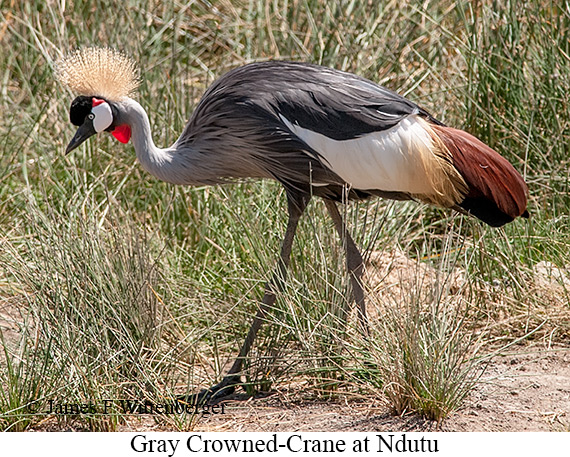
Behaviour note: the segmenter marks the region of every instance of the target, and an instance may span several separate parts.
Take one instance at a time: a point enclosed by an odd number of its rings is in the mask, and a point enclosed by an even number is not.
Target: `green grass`
[[[567,284],[558,276],[545,286],[536,269],[544,261],[566,274],[569,261],[570,27],[569,4],[539,0],[524,2],[375,2],[303,0],[183,2],[93,1],[60,3],[5,0],[0,7],[0,285],[0,427],[9,431],[41,426],[48,401],[79,402],[109,398],[160,400],[182,392],[193,392],[219,379],[239,347],[266,281],[271,276],[286,220],[284,192],[273,182],[245,182],[214,188],[181,188],[159,182],[139,168],[132,149],[102,135],[66,157],[62,152],[74,132],[66,114],[73,96],[55,83],[52,64],[65,52],[79,45],[108,45],[128,52],[140,63],[144,79],[137,98],[149,112],[157,145],[175,141],[202,93],[215,78],[231,68],[250,61],[277,58],[315,62],[358,73],[410,97],[447,123],[471,131],[506,156],[525,176],[530,186],[530,221],[518,221],[497,231],[448,212],[411,203],[371,201],[342,208],[357,243],[369,253],[402,252],[409,261],[394,292],[369,269],[368,295],[372,310],[372,342],[361,341],[351,310],[342,248],[321,202],[312,202],[295,241],[290,277],[264,329],[246,366],[248,391],[280,387],[303,380],[307,396],[361,395],[385,397],[396,413],[415,412],[440,421],[460,405],[478,379],[488,355],[524,336],[567,342],[570,330]],[[130,418],[120,415],[58,418],[58,425],[112,431]],[[162,419],[169,428],[190,429],[197,419],[193,416]],[[452,282],[458,271],[465,280],[459,287]],[[403,267],[396,262],[386,275],[393,275]],[[420,273],[428,266],[434,275]]]

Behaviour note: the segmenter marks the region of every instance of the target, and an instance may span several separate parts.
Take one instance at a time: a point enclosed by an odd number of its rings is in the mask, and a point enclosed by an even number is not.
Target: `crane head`
[[[70,113],[71,122],[79,127],[75,135],[66,149],[67,153],[76,148],[94,134],[104,131],[109,131],[120,141],[124,143],[129,142],[131,131],[129,125],[119,125],[117,104],[126,98],[133,95],[140,83],[139,71],[134,61],[125,54],[110,48],[92,47],[78,49],[68,54],[58,61],[55,66],[57,80],[79,95],[71,104]]]
[[[86,96],[78,96],[72,103],[70,109],[70,122],[79,127],[66,149],[66,154],[75,149],[90,137],[103,131],[109,131],[115,138],[124,143],[129,141],[131,134],[131,130],[129,126],[125,124],[116,126],[114,121],[116,117],[117,109],[114,105],[103,98]]]

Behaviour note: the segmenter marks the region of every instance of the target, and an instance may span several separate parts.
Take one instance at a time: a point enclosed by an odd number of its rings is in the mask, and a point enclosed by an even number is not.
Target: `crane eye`
[[[88,113],[88,118],[89,120],[93,120],[95,117],[96,116],[92,113],[90,113],[89,115]]]

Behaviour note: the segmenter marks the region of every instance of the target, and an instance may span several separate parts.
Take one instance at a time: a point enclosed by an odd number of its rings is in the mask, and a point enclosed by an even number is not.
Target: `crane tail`
[[[467,132],[442,125],[431,124],[430,126],[437,137],[445,146],[451,154],[454,166],[462,176],[468,187],[465,197],[457,206],[468,212],[491,226],[499,227],[511,221],[520,216],[528,218],[527,203],[528,188],[523,178],[508,161],[491,148]]]

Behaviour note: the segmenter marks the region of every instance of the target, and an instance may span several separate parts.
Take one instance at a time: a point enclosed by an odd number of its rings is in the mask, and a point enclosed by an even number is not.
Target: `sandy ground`
[[[424,419],[416,415],[393,416],[382,398],[368,399],[364,402],[353,399],[320,400],[313,398],[305,398],[293,388],[279,391],[264,396],[248,397],[239,393],[224,401],[224,414],[200,416],[191,430],[209,432],[239,432],[244,431],[281,432],[416,431],[488,431],[492,432],[555,431],[570,431],[570,350],[564,346],[547,350],[521,346],[504,356],[498,356],[490,365],[479,383],[460,409],[440,423]],[[166,431],[168,427],[147,417],[135,419],[120,427],[120,431]]]
[[[274,394],[261,398],[238,399],[226,401],[225,413],[201,418],[196,425],[196,430],[209,431],[436,431],[570,431],[570,350],[563,348],[544,350],[528,347],[520,347],[507,356],[498,357],[489,366],[481,381],[461,408],[440,424],[422,419],[415,415],[400,417],[393,416],[381,398],[365,402],[342,400],[332,401],[304,400],[290,401],[291,392]]]

